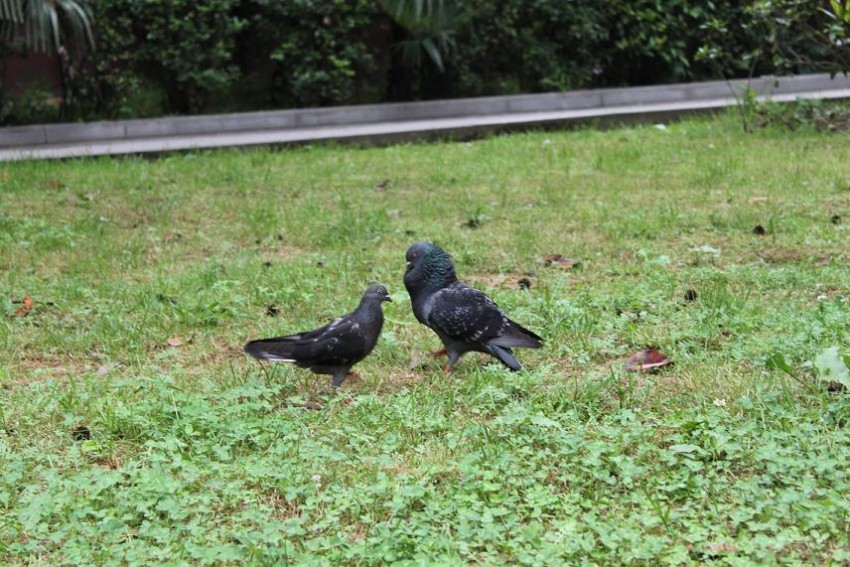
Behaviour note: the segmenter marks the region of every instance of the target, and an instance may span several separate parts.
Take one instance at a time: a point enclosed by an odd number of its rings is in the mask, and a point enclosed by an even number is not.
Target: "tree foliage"
[[[250,20],[250,29],[257,31],[259,42],[271,62],[273,92],[270,98],[273,102],[302,106],[315,106],[353,102],[360,86],[359,78],[371,71],[374,61],[369,48],[361,34],[380,14],[371,0],[289,0],[285,2],[274,0],[254,0],[255,11]]]
[[[55,9],[62,41],[83,38],[98,45],[69,66],[66,100],[72,102],[76,117],[109,117],[166,113],[192,113],[551,91],[817,71],[842,72],[850,70],[850,0],[719,0],[697,3],[686,0],[634,0],[625,4],[587,0],[506,0],[496,3],[485,0],[170,0],[0,0],[0,22],[18,26],[28,18],[26,8],[39,5]],[[72,14],[85,14],[87,26],[71,26]],[[50,41],[55,47],[58,33]]]

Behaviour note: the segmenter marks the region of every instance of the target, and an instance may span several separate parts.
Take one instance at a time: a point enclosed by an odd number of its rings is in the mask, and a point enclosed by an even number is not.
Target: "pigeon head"
[[[416,289],[437,289],[457,280],[454,265],[450,255],[433,243],[415,243],[408,250],[406,254],[407,268],[404,278],[405,284],[409,291]]]
[[[363,296],[363,300],[371,300],[381,302],[387,301],[392,302],[391,298],[386,287],[380,284],[376,284],[370,286],[365,292]]]

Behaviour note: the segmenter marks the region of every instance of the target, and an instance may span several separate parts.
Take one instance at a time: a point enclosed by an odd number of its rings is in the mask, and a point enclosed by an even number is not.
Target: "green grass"
[[[301,563],[513,564],[616,563],[842,563],[850,561],[850,447],[848,394],[826,391],[805,364],[827,347],[850,347],[850,170],[850,137],[768,128],[746,136],[731,115],[667,126],[500,136],[473,143],[207,152],[162,157],[0,164],[0,564]],[[475,354],[466,356],[449,377],[423,353],[438,347],[436,336],[415,322],[403,286],[404,252],[416,240],[436,240],[454,255],[462,278],[488,292],[512,317],[546,338],[545,349],[518,352],[527,370],[513,374]],[[326,379],[285,365],[266,370],[240,352],[245,340],[312,328],[354,307],[367,284],[385,283],[396,301],[387,305],[385,331],[373,354],[356,368],[363,377],[330,396]],[[625,373],[623,360],[645,347],[656,347],[676,362],[654,375]],[[541,259],[554,252],[582,262],[576,270],[546,267]],[[764,363],[781,352],[797,367],[793,377]],[[14,317],[24,296],[35,300],[29,315]],[[322,412],[296,407],[304,399],[325,402]]]

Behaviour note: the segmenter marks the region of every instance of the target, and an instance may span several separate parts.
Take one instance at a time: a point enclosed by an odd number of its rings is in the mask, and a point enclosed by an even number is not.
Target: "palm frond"
[[[23,19],[22,0],[0,0],[0,22],[18,24],[23,23]]]
[[[21,39],[26,47],[35,51],[47,52],[56,51],[64,44],[80,49],[87,46],[94,47],[94,35],[92,29],[92,18],[86,0],[0,0],[0,22],[5,38],[9,40],[19,26],[23,26]],[[68,36],[67,42],[63,36]]]
[[[405,65],[416,67],[421,65],[423,52],[440,72],[444,72],[444,61],[453,44],[454,29],[460,21],[457,2],[452,0],[379,0],[382,7],[399,25],[407,30],[409,37],[397,44]]]

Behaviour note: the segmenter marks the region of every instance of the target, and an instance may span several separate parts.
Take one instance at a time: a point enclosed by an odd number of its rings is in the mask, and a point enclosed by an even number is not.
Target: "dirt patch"
[[[478,288],[520,289],[523,286],[519,281],[525,279],[528,283],[527,287],[533,287],[534,281],[524,274],[476,274],[462,277],[463,281],[472,286]]]
[[[387,369],[380,373],[383,375],[376,387],[376,392],[381,394],[397,392],[405,387],[420,383],[423,379],[423,375],[414,370],[393,368]],[[358,389],[371,390],[371,386],[358,383]]]
[[[274,518],[278,520],[285,520],[298,517],[300,516],[300,511],[298,503],[295,500],[289,501],[282,495],[276,491],[263,495],[258,498],[259,503],[268,507],[272,510]]]
[[[202,354],[199,358],[200,365],[215,365],[236,359],[241,359],[244,355],[241,344],[228,344],[220,346],[214,342],[215,350]]]
[[[24,385],[49,379],[63,379],[71,375],[78,375],[94,368],[94,363],[88,360],[82,360],[74,357],[39,353],[26,353],[10,365],[10,381],[15,384]]]
[[[757,250],[755,253],[758,258],[765,262],[772,264],[801,263],[807,260],[812,255],[812,251],[801,250],[797,249],[767,248],[768,249]]]

